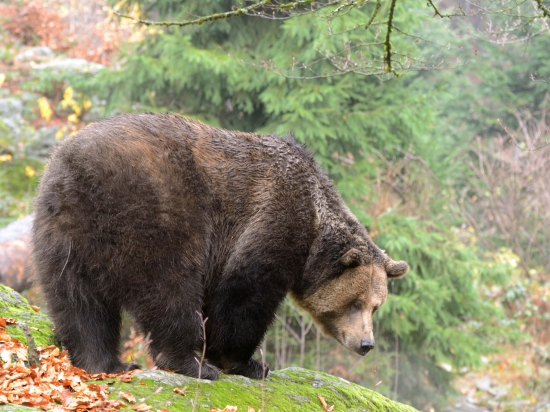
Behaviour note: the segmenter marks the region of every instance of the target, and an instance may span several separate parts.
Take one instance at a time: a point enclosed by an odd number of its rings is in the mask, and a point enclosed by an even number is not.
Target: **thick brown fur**
[[[206,324],[207,362],[202,368],[202,378],[215,379],[219,370],[261,379],[265,367],[251,358],[275,315],[277,308],[289,290],[298,301],[306,301],[354,266],[396,267],[397,277],[408,269],[404,262],[393,263],[371,240],[366,231],[345,206],[332,184],[305,149],[280,137],[225,131],[172,114],[124,115],[90,125],[55,149],[40,184],[33,233],[35,273],[44,293],[61,342],[67,347],[73,364],[92,372],[111,372],[136,367],[119,362],[120,310],[128,310],[150,340],[150,350],[158,366],[197,377],[196,353],[203,343],[199,312],[209,319]],[[352,259],[339,260],[353,248]]]

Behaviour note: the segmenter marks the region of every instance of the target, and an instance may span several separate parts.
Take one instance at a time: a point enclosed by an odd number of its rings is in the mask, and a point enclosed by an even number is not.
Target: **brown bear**
[[[372,314],[387,298],[387,279],[406,275],[408,264],[394,261],[373,243],[365,229],[344,204],[332,183],[307,151],[290,140],[275,136],[222,130],[172,114],[123,115],[90,125],[56,148],[42,177],[36,202],[36,215],[33,231],[35,273],[43,291],[60,340],[68,350],[72,363],[91,372],[113,372],[137,367],[119,361],[120,310],[127,310],[150,340],[150,351],[157,366],[195,377],[200,373],[196,359],[206,337],[206,361],[200,374],[203,378],[216,379],[220,371],[260,379],[267,371],[267,367],[251,358],[288,292],[328,333],[347,348],[364,356],[373,347]],[[205,338],[199,313],[207,318]]]

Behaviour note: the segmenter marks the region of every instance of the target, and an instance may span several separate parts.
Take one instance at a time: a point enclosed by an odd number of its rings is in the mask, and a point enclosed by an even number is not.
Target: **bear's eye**
[[[362,308],[362,303],[358,301],[355,301],[351,303],[351,308],[354,310],[360,311]]]

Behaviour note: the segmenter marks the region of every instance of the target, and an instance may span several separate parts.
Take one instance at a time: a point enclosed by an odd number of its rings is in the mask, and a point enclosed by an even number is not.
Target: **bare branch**
[[[542,11],[542,16],[547,17],[545,18],[550,18],[550,9],[543,4],[542,0],[535,0],[535,1],[537,5],[538,9]]]
[[[385,53],[384,57],[385,67],[385,71],[393,73],[397,76],[397,74],[393,71],[392,66],[392,62],[391,58],[392,52],[391,35],[393,28],[393,20],[394,12],[397,0],[392,0],[389,11],[388,16],[387,29],[384,49]]]
[[[449,18],[449,19],[453,17],[462,17],[466,16],[466,14],[460,5],[458,6],[461,13],[462,14],[442,14],[433,2],[432,0],[427,0],[429,5],[433,8],[435,15],[436,15],[442,18]]]
[[[125,15],[115,11],[114,13],[120,17],[129,19],[141,24],[148,26],[164,26],[168,27],[173,26],[177,26],[181,27],[193,25],[201,25],[205,23],[222,19],[227,19],[252,13],[257,10],[272,5],[277,11],[287,11],[295,9],[303,5],[313,4],[315,0],[299,0],[281,4],[273,4],[273,0],[263,0],[259,2],[245,7],[234,8],[234,10],[222,13],[216,13],[209,15],[200,17],[196,19],[178,22],[162,21],[156,21],[144,20]]]

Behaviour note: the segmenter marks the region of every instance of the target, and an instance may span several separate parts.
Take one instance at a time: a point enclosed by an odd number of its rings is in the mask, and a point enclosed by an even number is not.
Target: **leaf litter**
[[[39,365],[29,365],[28,360],[28,348],[18,340],[10,337],[6,332],[6,325],[17,323],[13,319],[0,317],[0,404],[11,404],[39,408],[43,410],[88,411],[114,411],[127,406],[122,400],[110,400],[106,384],[86,383],[91,380],[114,378],[122,382],[129,382],[138,370],[123,373],[111,374],[89,374],[82,369],[72,366],[67,355],[67,351],[61,351],[55,345],[38,348],[39,358]],[[135,405],[132,409],[140,411],[152,409],[144,404]],[[136,402],[131,396],[122,396],[129,402]]]

